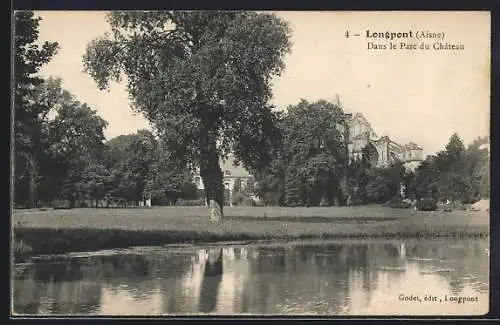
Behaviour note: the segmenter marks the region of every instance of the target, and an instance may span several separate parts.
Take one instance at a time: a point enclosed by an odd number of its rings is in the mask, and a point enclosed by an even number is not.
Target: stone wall
[[[396,160],[404,162],[421,161],[423,160],[422,148],[411,142],[409,144],[403,145],[397,143],[393,141],[387,136],[378,137],[367,120],[361,113],[358,113],[353,116],[347,113],[345,117],[349,120],[347,124],[349,128],[348,132],[347,146],[349,153],[349,157],[352,159],[361,158],[363,149],[367,145],[371,143],[378,153],[376,165],[380,167],[385,166]]]

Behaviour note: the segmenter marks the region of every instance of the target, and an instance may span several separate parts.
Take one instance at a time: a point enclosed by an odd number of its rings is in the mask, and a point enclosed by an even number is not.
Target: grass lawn
[[[314,208],[245,207],[228,207],[224,209],[225,218],[222,224],[213,223],[208,220],[208,207],[167,207],[112,209],[85,209],[30,211],[17,210],[13,212],[12,223],[16,243],[22,243],[21,254],[27,247],[30,254],[52,254],[73,251],[83,251],[112,248],[120,248],[138,245],[158,245],[171,243],[271,239],[334,238],[353,238],[456,237],[489,236],[489,213],[485,212],[456,211],[452,212],[425,212],[408,209],[393,209],[375,205],[371,206]]]

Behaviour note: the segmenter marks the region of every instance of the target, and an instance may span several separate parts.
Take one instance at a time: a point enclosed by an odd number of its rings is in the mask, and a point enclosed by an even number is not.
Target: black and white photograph
[[[20,10],[12,13],[11,210],[11,317],[142,316],[480,316],[490,310],[490,105],[491,20],[489,11],[332,11],[136,10],[108,11]]]

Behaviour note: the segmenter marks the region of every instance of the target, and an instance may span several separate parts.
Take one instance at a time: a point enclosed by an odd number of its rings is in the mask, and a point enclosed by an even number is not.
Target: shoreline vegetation
[[[50,255],[118,248],[127,248],[135,246],[158,246],[170,244],[193,243],[209,243],[233,241],[327,239],[370,239],[381,238],[388,239],[433,238],[473,238],[489,236],[489,213],[485,211],[472,211],[460,210],[451,212],[439,211],[428,212],[409,209],[396,209],[375,205],[369,206],[314,208],[231,207],[225,209],[225,218],[223,223],[213,223],[206,218],[206,207],[160,207],[133,209],[90,209],[48,210],[14,210],[12,217],[13,239],[12,250],[16,261],[22,261],[36,255]]]

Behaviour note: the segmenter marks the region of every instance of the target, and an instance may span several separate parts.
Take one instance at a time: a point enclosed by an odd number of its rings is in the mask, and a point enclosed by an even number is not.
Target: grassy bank
[[[487,236],[489,232],[489,214],[485,212],[456,211],[452,212],[425,212],[406,209],[392,209],[379,206],[307,208],[225,208],[225,221],[221,224],[210,223],[207,218],[207,209],[203,207],[166,207],[135,209],[88,209],[29,211],[15,211],[12,219],[16,244],[28,249],[25,255],[31,254],[56,254],[73,251],[84,251],[135,246],[193,242],[208,242],[242,240],[275,239],[338,238],[406,238],[468,237]],[[23,256],[22,248],[15,252],[17,256]]]

